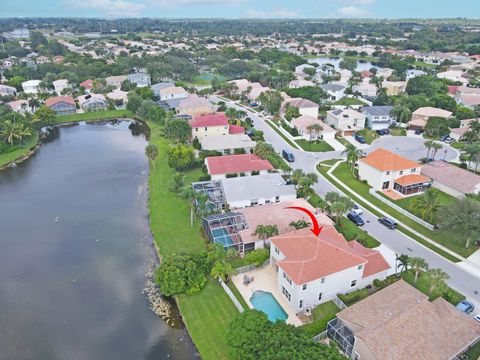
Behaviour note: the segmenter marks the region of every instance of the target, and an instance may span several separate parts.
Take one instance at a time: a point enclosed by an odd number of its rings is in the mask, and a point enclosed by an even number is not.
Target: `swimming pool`
[[[259,291],[255,291],[250,299],[250,301],[254,308],[265,313],[270,321],[275,322],[279,320],[284,322],[288,317],[288,315],[270,292]]]
[[[213,236],[216,243],[219,243],[224,246],[229,246],[234,244],[234,242],[229,234],[226,229],[220,228],[216,229],[212,229],[211,231]]]

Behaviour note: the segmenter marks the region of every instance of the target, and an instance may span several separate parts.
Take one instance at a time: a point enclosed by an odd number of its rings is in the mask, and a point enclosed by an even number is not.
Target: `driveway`
[[[367,149],[367,153],[379,148],[384,148],[403,156],[411,160],[416,161],[427,156],[427,149],[424,144],[426,140],[423,138],[418,137],[396,136],[386,135],[388,136],[383,136],[373,142],[371,146]],[[438,151],[435,158],[450,161],[456,159],[458,154],[456,150],[444,143],[438,142],[443,145],[443,149],[439,150]]]

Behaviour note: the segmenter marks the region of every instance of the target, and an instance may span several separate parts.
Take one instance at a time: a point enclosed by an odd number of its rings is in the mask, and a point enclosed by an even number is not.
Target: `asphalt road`
[[[480,279],[437,254],[397,230],[390,230],[379,223],[376,216],[364,209],[363,217],[366,223],[363,228],[374,237],[386,245],[395,252],[399,254],[406,254],[412,257],[416,256],[424,258],[431,268],[440,268],[451,277],[447,280],[448,285],[465,295],[476,303],[476,309],[480,308]],[[261,118],[255,113],[247,112],[254,123],[255,128],[264,132],[264,136],[267,142],[271,143],[277,152],[281,153],[282,149],[287,149],[294,153],[295,162],[290,164],[293,169],[302,169],[305,173],[316,172],[316,166],[320,161],[341,157],[341,152],[311,153],[298,150],[291,147]],[[388,136],[379,140],[372,146],[373,148],[382,147],[395,151],[415,161],[427,154],[423,144],[424,140],[420,138],[408,138],[404,137],[398,138]],[[314,187],[315,191],[322,196],[331,191],[340,191],[319,175],[319,181]],[[242,110],[246,109],[232,102],[226,102],[227,106]],[[447,160],[455,158],[457,154],[452,151],[447,151]],[[218,97],[216,101],[224,101]]]

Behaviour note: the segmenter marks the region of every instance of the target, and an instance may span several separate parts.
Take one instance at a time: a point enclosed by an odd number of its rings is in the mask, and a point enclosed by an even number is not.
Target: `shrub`
[[[263,249],[259,249],[248,252],[245,255],[245,260],[246,260],[248,264],[254,264],[258,266],[262,265],[265,261],[267,261],[270,255],[270,253],[268,249],[264,248]]]
[[[226,178],[233,178],[238,177],[238,174],[236,173],[229,173],[231,174],[226,174]]]
[[[364,288],[352,292],[347,294],[340,294],[339,293],[338,298],[348,306],[352,305],[357,302],[369,296],[368,289]]]
[[[384,288],[399,280],[398,276],[392,275],[383,280],[384,281],[376,279],[373,281],[375,288],[379,289],[379,290]]]
[[[195,163],[194,153],[193,148],[185,145],[176,145],[178,146],[173,146],[169,148],[167,152],[168,160],[168,165],[173,168],[174,168],[178,171],[182,171],[186,169],[191,168]]]
[[[211,176],[207,174],[208,175],[202,175],[199,177],[199,181],[209,181],[211,180]]]
[[[261,174],[260,173],[259,171],[252,171],[251,174],[252,176],[257,175]]]

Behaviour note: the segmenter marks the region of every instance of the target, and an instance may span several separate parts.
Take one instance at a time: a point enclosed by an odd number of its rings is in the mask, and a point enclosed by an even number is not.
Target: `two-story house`
[[[108,102],[106,98],[103,94],[90,93],[90,94],[83,95],[78,97],[77,99],[81,108],[85,111],[95,111],[106,110],[108,107]]]
[[[215,113],[217,114],[205,115],[195,115],[190,123],[192,130],[192,138],[196,138],[200,139],[209,136],[218,136],[225,135],[229,134],[229,125],[227,116],[223,113]]]
[[[308,229],[303,229],[287,233],[271,238],[270,257],[270,265],[277,270],[277,284],[278,292],[283,295],[295,313],[300,313],[321,303],[331,300],[338,294],[344,294],[366,286],[372,283],[374,279],[385,279],[391,267],[379,251],[365,248],[356,241],[347,242],[335,229],[333,224],[323,226],[320,236],[316,236]]]
[[[359,112],[352,109],[347,108],[342,110],[333,110],[327,111],[327,116],[325,122],[329,125],[333,127],[341,132],[343,136],[347,136],[352,135],[356,132],[360,130],[364,129],[365,125],[366,119],[365,115]]]
[[[39,86],[41,82],[40,80],[28,80],[24,82],[23,81],[22,86],[23,90],[25,94],[38,94],[40,90],[39,87]]]
[[[163,101],[175,99],[183,99],[187,98],[189,94],[184,88],[175,86],[173,86],[164,88],[158,90],[158,95],[160,100]]]
[[[46,99],[45,105],[53,110],[58,115],[63,115],[72,114],[76,112],[76,106],[73,97],[69,96],[57,96],[50,98]]]
[[[329,83],[321,85],[320,84],[320,88],[325,91],[328,95],[329,96],[329,100],[333,101],[337,101],[343,98],[345,95],[346,86],[341,84],[335,83]]]
[[[53,81],[52,85],[53,84],[55,92],[58,95],[62,95],[62,92],[69,87],[69,83],[68,80],[64,79],[59,79],[54,81]]]
[[[380,130],[389,128],[390,125],[396,121],[395,117],[390,114],[394,106],[368,106],[363,108],[363,112],[366,117],[366,127],[372,130]]]
[[[366,181],[374,189],[378,191],[393,190],[404,196],[412,195],[420,193],[426,188],[431,187],[431,181],[428,177],[421,175],[421,164],[403,157],[399,155],[382,148],[378,148],[359,160],[358,163],[358,174],[360,179]]]
[[[133,73],[128,75],[127,77],[128,81],[137,85],[137,87],[143,87],[150,86],[151,82],[151,79],[149,74],[138,72],[137,73]]]

